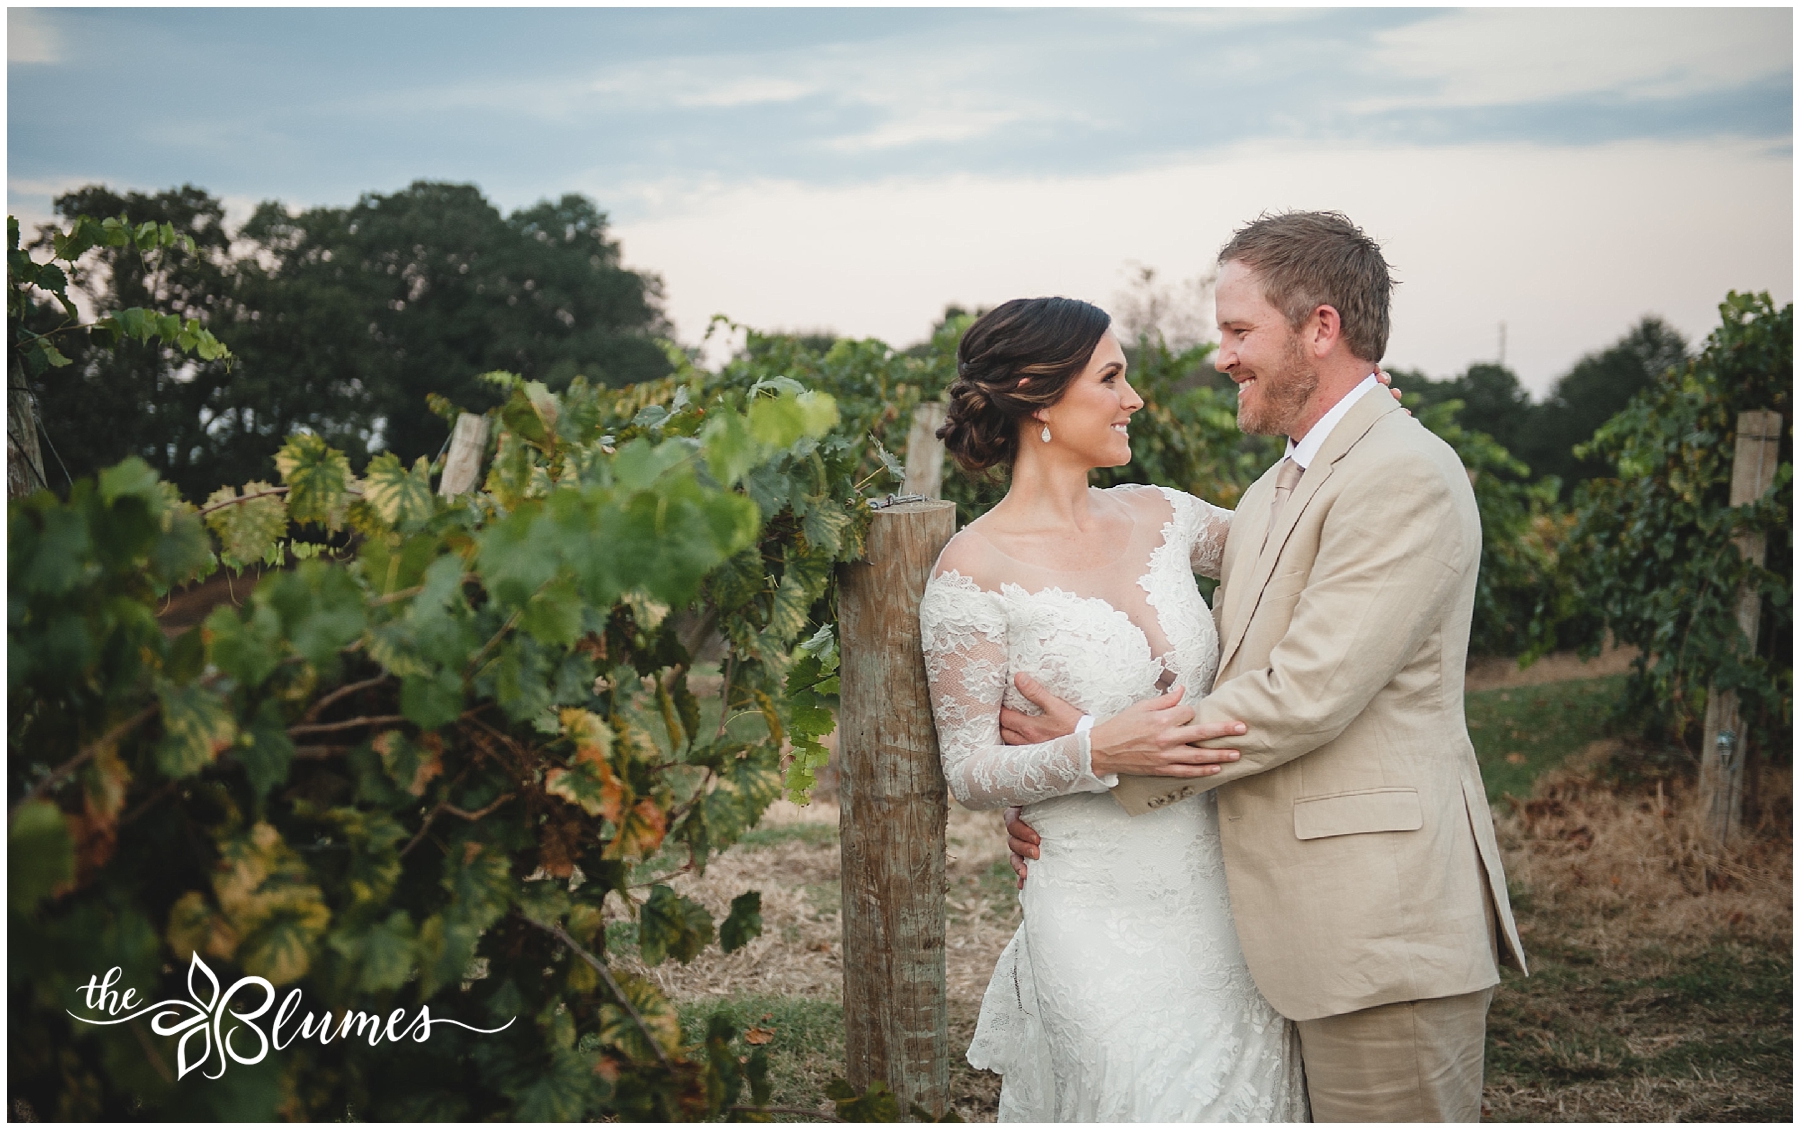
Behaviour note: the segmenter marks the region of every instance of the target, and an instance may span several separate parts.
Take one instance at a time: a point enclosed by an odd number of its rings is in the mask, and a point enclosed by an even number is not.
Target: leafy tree
[[[670,364],[656,337],[668,331],[657,304],[661,284],[652,276],[623,269],[619,245],[608,237],[605,217],[588,199],[572,194],[503,216],[474,186],[419,181],[399,193],[364,195],[352,208],[319,207],[292,216],[276,202],[262,204],[240,234],[262,252],[242,263],[244,305],[259,315],[236,328],[229,339],[249,370],[291,388],[350,382],[367,401],[368,443],[410,458],[435,452],[446,438],[445,425],[426,408],[425,397],[434,392],[482,410],[496,403],[494,392],[477,379],[484,372],[503,369],[536,374],[554,391],[580,373],[594,383],[614,387],[666,375]]]
[[[25,374],[56,455],[75,474],[89,473],[133,454],[187,489],[200,489],[232,474],[253,475],[266,470],[268,439],[259,437],[256,459],[233,462],[229,454],[240,440],[225,409],[234,375],[227,350],[184,348],[177,335],[116,333],[105,319],[83,326],[73,309],[63,309],[46,288],[26,300],[21,326],[55,338],[59,354]],[[95,311],[150,310],[217,331],[218,310],[230,308],[230,244],[220,203],[192,185],[152,195],[115,193],[95,186],[62,195],[54,203],[71,231],[42,230],[31,251],[57,253],[66,284]],[[95,236],[85,238],[82,217],[116,217]],[[148,243],[123,235],[153,229],[160,237]]]
[[[384,448],[411,458],[439,450],[447,431],[425,404],[427,393],[442,393],[481,409],[500,399],[477,375],[499,369],[533,372],[560,390],[578,373],[608,386],[664,376],[671,366],[657,335],[665,333],[656,278],[622,268],[618,244],[607,236],[605,217],[590,200],[572,194],[503,216],[472,187],[421,182],[392,195],[369,194],[351,208],[318,207],[293,216],[275,202],[264,203],[238,233],[228,232],[221,203],[193,185],[156,194],[118,193],[93,185],[57,199],[62,216],[129,214],[135,221],[169,225],[192,250],[146,256],[129,247],[100,245],[74,274],[76,292],[96,308],[153,307],[204,321],[239,358],[236,365],[194,358],[155,341],[95,350],[80,333],[66,338],[72,366],[35,379],[48,433],[73,474],[91,474],[132,453],[188,494],[201,495],[219,482],[267,477],[269,453],[297,427],[316,433],[357,461]],[[31,325],[52,326],[62,314],[39,297]]]
[[[1791,759],[1792,695],[1792,305],[1776,308],[1767,294],[1733,294],[1720,307],[1721,325],[1710,334],[1699,357],[1661,373],[1574,454],[1605,466],[1609,475],[1586,482],[1575,493],[1575,523],[1567,552],[1576,603],[1593,609],[1618,641],[1641,649],[1622,709],[1648,726],[1684,737],[1703,715],[1708,685],[1737,691],[1751,740],[1776,760]],[[1773,488],[1751,506],[1731,507],[1729,497],[1738,413],[1768,408],[1782,414],[1784,431]],[[1735,624],[1736,592],[1745,583],[1762,596],[1762,629],[1753,653]],[[1752,531],[1767,538],[1767,562],[1759,565],[1742,560],[1732,539]]]
[[[1648,315],[1609,348],[1586,356],[1556,382],[1545,402],[1532,408],[1529,423],[1507,446],[1539,476],[1556,475],[1561,482],[1561,496],[1567,501],[1577,483],[1610,473],[1606,464],[1598,458],[1578,456],[1573,449],[1591,439],[1599,427],[1624,408],[1628,402],[1671,369],[1680,367],[1687,359],[1687,345],[1681,335],[1658,318]]]
[[[1470,365],[1461,375],[1436,382],[1418,371],[1396,370],[1391,373],[1396,386],[1409,396],[1409,403],[1424,408],[1455,400],[1462,406],[1455,416],[1455,423],[1466,430],[1487,434],[1509,452],[1517,452],[1532,426],[1533,409],[1528,394],[1512,371],[1498,364],[1478,362]]]

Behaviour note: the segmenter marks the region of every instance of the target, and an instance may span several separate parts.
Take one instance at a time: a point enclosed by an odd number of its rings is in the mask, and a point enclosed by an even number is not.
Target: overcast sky
[[[225,199],[239,220],[261,199],[340,205],[423,178],[474,182],[505,210],[578,190],[609,212],[629,265],[661,274],[680,337],[695,343],[714,312],[760,327],[823,328],[905,344],[921,338],[947,303],[991,304],[1017,295],[1063,293],[1113,305],[1137,263],[1172,283],[1202,275],[1233,228],[1268,208],[1341,208],[1382,242],[1401,280],[1387,364],[1446,376],[1497,354],[1500,322],[1507,323],[1506,360],[1535,391],[1652,312],[1699,341],[1732,287],[1792,298],[1792,15],[1789,9],[1377,10],[1009,9],[11,9],[8,16],[8,208],[27,222],[48,218],[54,194],[90,182],[153,191],[190,181]]]

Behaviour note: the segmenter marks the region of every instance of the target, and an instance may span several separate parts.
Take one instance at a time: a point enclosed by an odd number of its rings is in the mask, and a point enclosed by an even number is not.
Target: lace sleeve
[[[1098,778],[1091,772],[1091,753],[1086,732],[1034,745],[1010,746],[1001,743],[999,713],[1010,674],[1007,652],[1005,617],[995,597],[955,571],[934,576],[928,584],[920,608],[922,644],[945,776],[952,794],[966,807],[980,809],[1025,804],[1075,792],[1104,792],[1117,781]]]
[[[1162,488],[1174,509],[1179,534],[1188,544],[1191,570],[1196,574],[1213,579],[1220,579],[1225,544],[1230,531],[1234,512],[1188,494],[1168,488]]]

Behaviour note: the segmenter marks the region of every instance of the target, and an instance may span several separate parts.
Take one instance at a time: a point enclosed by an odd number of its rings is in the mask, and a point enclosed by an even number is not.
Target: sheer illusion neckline
[[[972,523],[962,531],[976,535],[997,554],[1027,567],[1049,573],[1085,576],[1112,568],[1126,557],[1144,520],[1133,505],[1125,503],[1124,508],[1130,523],[1128,530],[1119,540],[1123,547],[1116,555],[1102,563],[1078,569],[1053,568],[1009,552],[1002,544]],[[1173,520],[1172,513],[1170,519],[1164,522],[1159,545],[1153,548],[1148,560],[1153,561],[1156,552],[1167,540]]]
[[[931,582],[943,582],[973,592],[1002,597],[1014,596],[1026,599],[1037,597],[1058,597],[1079,603],[1097,606],[1106,613],[1123,621],[1137,636],[1142,643],[1144,655],[1163,669],[1155,684],[1159,693],[1166,691],[1176,678],[1175,671],[1176,650],[1172,643],[1166,651],[1155,655],[1147,632],[1129,614],[1101,596],[1086,596],[1052,585],[1028,591],[1023,586],[1011,581],[1002,582],[999,590],[987,589],[973,579],[952,568],[932,576]],[[1141,587],[1151,578],[1154,570],[1148,569],[1137,581]],[[1159,633],[1168,638],[1159,621]],[[1157,610],[1152,606],[1153,616]]]
[[[1177,651],[1153,599],[1149,599],[1161,556],[1170,551],[1178,516],[1172,500],[1162,491],[1171,513],[1161,522],[1156,542],[1148,548],[1139,572],[1128,587],[1146,594],[1145,610],[1154,623],[1156,634],[1164,642],[1164,650],[1157,653],[1149,630],[1124,609],[1102,595],[1086,595],[1052,583],[1031,590],[1017,581],[1000,581],[997,589],[986,588],[982,583],[953,567],[932,575],[930,582],[942,581],[970,591],[984,593],[1004,599],[1059,598],[1095,608],[1124,622],[1141,642],[1144,656],[1163,670],[1156,683],[1159,693],[1174,683]],[[1033,571],[1054,576],[1059,575],[1086,579],[1097,573],[1114,568],[1131,552],[1136,537],[1125,538],[1127,548],[1105,565],[1076,570],[1054,569],[1010,555],[979,531],[969,527],[964,530],[975,533],[998,554]],[[1131,514],[1133,535],[1143,528],[1146,519],[1133,508]]]

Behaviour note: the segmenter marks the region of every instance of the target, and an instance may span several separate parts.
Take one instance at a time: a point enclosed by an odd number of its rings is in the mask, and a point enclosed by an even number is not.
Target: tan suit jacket
[[[1215,689],[1199,706],[1199,721],[1244,720],[1248,735],[1207,744],[1242,749],[1242,759],[1201,780],[1124,777],[1114,794],[1134,814],[1205,789],[1216,789],[1228,884],[1239,938],[1253,977],[1270,1004],[1292,1020],[1312,1020],[1394,1002],[1472,993],[1498,983],[1489,907],[1498,921],[1501,958],[1524,968],[1488,806],[1463,711],[1464,670],[1480,552],[1481,525],[1468,476],[1452,449],[1383,395],[1364,395],[1335,427],[1269,530],[1274,468],[1246,492],[1234,519],[1214,607],[1223,650]]]

